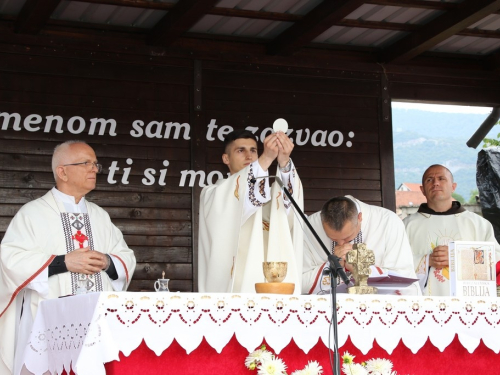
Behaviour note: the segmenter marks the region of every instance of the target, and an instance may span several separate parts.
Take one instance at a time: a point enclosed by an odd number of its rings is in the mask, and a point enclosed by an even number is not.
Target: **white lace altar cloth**
[[[175,340],[189,353],[199,346],[203,337],[219,354],[234,334],[239,344],[251,352],[265,340],[277,354],[293,340],[306,353],[321,340],[325,346],[334,347],[328,342],[331,313],[330,296],[300,296],[257,294],[228,294],[103,292],[41,302],[25,354],[26,368],[38,375],[46,371],[59,372],[73,364],[73,369],[78,375],[105,374],[104,363],[117,360],[120,350],[126,357],[144,341],[158,356]],[[350,337],[354,345],[366,354],[372,347],[374,340],[390,354],[400,341],[415,354],[428,340],[442,352],[456,336],[471,354],[482,340],[486,346],[498,354],[500,349],[500,298],[478,298],[375,296],[355,296],[342,294],[337,299],[339,347]]]

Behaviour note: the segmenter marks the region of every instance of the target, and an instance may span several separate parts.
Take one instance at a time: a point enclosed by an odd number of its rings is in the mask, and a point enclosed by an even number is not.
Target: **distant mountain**
[[[395,175],[395,189],[403,182],[415,182],[420,183],[423,172],[430,164],[443,164],[451,170],[457,183],[456,192],[468,200],[472,190],[476,189],[476,170],[477,154],[481,150],[482,142],[477,149],[469,148],[466,143],[489,114],[471,114],[434,112],[412,109],[393,108],[393,127]],[[489,138],[495,138],[500,131],[500,126],[495,125],[488,135]]]

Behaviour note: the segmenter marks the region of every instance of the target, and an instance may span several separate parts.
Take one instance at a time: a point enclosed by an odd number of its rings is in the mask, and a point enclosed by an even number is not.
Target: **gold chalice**
[[[263,272],[266,279],[268,283],[278,283],[282,282],[285,278],[287,273],[287,262],[263,262]]]
[[[263,271],[265,278],[268,281],[265,283],[256,283],[255,286],[257,293],[289,294],[293,294],[295,283],[282,283],[286,276],[287,272],[287,262],[263,262]]]

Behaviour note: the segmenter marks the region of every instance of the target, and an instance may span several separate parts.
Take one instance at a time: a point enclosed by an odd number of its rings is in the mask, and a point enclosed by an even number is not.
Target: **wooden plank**
[[[365,2],[368,4],[382,5],[386,6],[403,7],[422,9],[445,10],[451,10],[455,9],[458,4],[457,3],[432,1],[424,0],[366,0]]]
[[[334,106],[323,106],[319,105],[315,106],[306,106],[291,100],[289,103],[256,103],[244,101],[239,102],[208,99],[205,103],[210,110],[219,111],[225,110],[228,111],[255,112],[281,114],[279,113],[308,115],[321,116],[329,116],[334,115],[340,117],[350,117],[359,116],[360,114],[359,108],[351,107],[336,107],[336,103],[334,101]],[[376,109],[370,108],[363,111],[363,116],[376,117]]]
[[[184,148],[163,147],[163,148],[146,145],[131,147],[124,150],[123,146],[119,145],[111,145],[98,143],[92,146],[97,155],[107,154],[114,155],[126,153],[127,157],[131,158],[135,161],[140,159],[149,160],[153,159],[160,160],[165,160],[186,161],[190,160],[189,150]],[[37,142],[36,147],[29,147],[26,139],[14,140],[11,139],[7,140],[0,138],[0,147],[1,153],[10,154],[22,153],[23,154],[48,156],[52,157],[53,151],[55,146],[62,142],[49,142],[41,141]]]
[[[426,102],[431,102],[444,104],[465,105],[474,105],[488,107],[494,107],[500,104],[500,91],[496,89],[470,88],[463,90],[459,90],[455,87],[448,87],[440,85],[424,84],[412,84],[395,82],[391,82],[390,86],[390,90],[393,100],[404,100]]]
[[[40,142],[53,142],[51,146],[55,147],[56,145],[68,140],[73,140],[77,138],[86,142],[95,150],[98,157],[108,153],[108,145],[119,145],[123,151],[128,151],[147,144],[152,149],[151,152],[147,151],[145,155],[153,155],[157,149],[160,154],[162,148],[168,148],[187,149],[189,145],[189,140],[183,139],[183,131],[180,139],[169,138],[149,138],[144,134],[140,137],[132,137],[128,132],[125,136],[125,132],[133,129],[128,124],[125,130],[120,131],[121,126],[117,123],[117,136],[103,135],[89,135],[84,132],[75,135],[71,133],[63,126],[63,133],[57,133],[53,125],[48,133],[42,130],[37,132],[19,131],[14,131],[11,124],[7,130],[0,130],[0,137],[7,140],[17,140]],[[23,114],[22,117],[23,121],[30,114],[39,114],[44,112],[34,112]],[[6,109],[4,112],[9,113],[19,113],[19,111]],[[50,155],[48,148],[43,150]],[[19,107],[23,107],[26,112],[26,107],[20,104]],[[189,137],[193,133],[190,130]],[[182,153],[187,151],[178,151]]]
[[[264,89],[255,89],[251,90],[240,88],[234,88],[230,89],[212,86],[204,88],[207,98],[207,103],[211,103],[219,101],[242,103],[240,102],[272,104],[280,105],[293,103],[293,105],[299,108],[306,107],[311,107],[315,108],[320,107],[329,106],[333,108],[356,108],[370,111],[377,109],[377,99],[370,97],[357,97],[341,95],[332,95],[321,93],[282,92],[278,94],[275,92]],[[242,71],[241,74],[246,74]]]
[[[159,10],[163,10],[167,11],[172,9],[175,7],[175,3],[165,2],[161,2],[146,0],[77,0],[80,2],[90,3],[94,4],[98,4],[113,5],[121,7],[129,7],[149,9]]]
[[[109,192],[92,191],[87,196],[88,200],[100,206],[119,207],[135,207],[139,208],[148,207],[174,208],[179,209],[189,209],[191,206],[191,196],[184,194],[170,194],[142,192],[141,193],[117,192],[110,195]],[[31,189],[0,189],[0,201],[12,204],[23,204],[40,197],[46,194],[47,190]]]
[[[329,179],[368,180],[380,180],[380,171],[376,169],[360,169],[338,168],[333,168],[327,165],[321,167],[303,167],[298,170],[299,176],[303,179],[311,180],[315,178],[319,180],[324,179]]]
[[[107,176],[98,177],[98,183],[95,191],[102,191],[113,192],[117,191],[130,192],[144,191],[171,194],[190,194],[190,188],[188,185],[180,187],[180,178],[168,177],[165,180],[165,185],[163,186],[156,184],[149,186],[144,185],[142,181],[143,175],[131,175],[128,179],[128,184],[121,183],[122,177],[122,173],[115,173],[116,184],[111,184],[107,182]],[[16,188],[31,189],[41,189],[50,190],[55,184],[52,172],[10,171],[0,170],[0,186],[3,188],[18,189]]]
[[[191,234],[191,222],[189,221],[178,222],[174,221],[146,220],[138,220],[116,219],[112,222],[121,230],[123,234],[132,235],[141,235],[146,234],[149,236],[159,236],[163,235],[178,236],[185,236]],[[0,217],[0,232],[5,232],[11,220],[11,217]]]
[[[9,171],[47,172],[51,171],[51,157],[44,156],[13,154],[0,154],[0,165],[4,165],[3,169]],[[130,174],[133,175],[142,175],[147,168],[153,168],[157,171],[164,168],[161,160],[134,160]],[[121,168],[128,166],[125,158],[110,156],[112,157],[100,157],[99,161],[103,166],[104,173],[106,174],[113,161],[117,161],[117,166]],[[189,170],[189,161],[176,161],[167,167],[167,175],[180,176],[180,171],[185,170]],[[98,186],[100,178],[103,175],[98,175]]]
[[[183,106],[187,110],[187,103],[184,103],[182,97],[184,90],[177,89],[178,95],[176,99],[169,100],[168,98],[156,99],[143,99],[139,92],[135,98],[120,98],[118,91],[126,91],[128,85],[121,83],[113,86],[116,93],[116,97],[103,97],[92,92],[86,92],[69,80],[68,81],[65,88],[66,92],[55,93],[48,87],[39,92],[35,92],[28,90],[16,91],[14,86],[9,86],[5,81],[3,88],[10,87],[10,90],[0,90],[0,100],[3,102],[19,102],[24,103],[28,102],[39,103],[52,103],[58,106],[75,107],[88,107],[95,110],[104,109],[126,110],[128,113],[135,109],[141,112],[152,111],[157,111],[165,114],[170,113],[174,115],[182,110]],[[33,87],[33,83],[29,83],[26,87]],[[50,80],[45,76],[47,86]],[[76,87],[79,92],[74,92]],[[19,81],[16,85],[22,85]]]
[[[394,189],[395,184],[394,171],[393,131],[392,126],[391,91],[390,93],[387,76],[383,75],[381,78],[381,93],[379,101],[379,109],[380,113],[379,117],[380,163],[381,181],[382,205],[386,208],[396,212],[396,203]]]
[[[267,53],[271,55],[292,55],[312,41],[316,37],[328,29],[337,22],[343,19],[359,7],[364,4],[364,0],[339,0],[335,1],[325,1],[321,3],[304,16],[302,20],[296,23],[283,32],[270,43],[267,48]]]
[[[44,74],[34,75],[28,75],[24,72],[10,73],[0,71],[0,79],[2,83],[2,89],[6,89],[10,92],[20,92],[30,96],[30,101],[33,100],[32,93],[42,93],[46,95],[56,95],[56,102],[67,96],[87,97],[91,96],[99,100],[106,100],[108,105],[114,105],[113,100],[123,101],[121,107],[134,105],[138,101],[142,103],[153,102],[162,103],[167,108],[170,103],[178,107],[183,106],[188,110],[189,102],[189,94],[187,85],[177,85],[157,82],[153,86],[147,82],[138,82],[125,80],[109,85],[103,85],[101,80],[78,76],[70,77],[54,75],[48,77]],[[30,54],[43,55],[43,51],[37,51],[36,45],[31,48],[13,52],[6,49],[6,45],[0,43],[0,52],[13,55],[20,59],[26,59]],[[121,64],[131,60],[135,56],[129,56],[121,59]],[[52,101],[42,98],[44,103]],[[80,101],[75,104],[81,105],[85,104]],[[164,63],[164,67],[169,66],[168,62]]]
[[[500,9],[500,0],[476,0],[462,2],[453,10],[447,12],[439,16],[425,25],[420,31],[416,31],[394,43],[379,54],[379,61],[386,63],[399,63],[408,61],[454,35],[458,32],[479,21],[492,13]]]
[[[378,96],[377,90],[379,86],[379,82],[364,80],[346,80],[330,78],[323,78],[294,76],[292,80],[289,76],[266,74],[247,74],[243,75],[237,72],[217,71],[211,71],[206,73],[204,81],[204,85],[208,87],[220,87],[240,89],[242,88],[263,90],[264,89],[277,92],[311,92],[317,94],[321,93],[335,95],[374,97]]]
[[[116,81],[129,81],[156,83],[184,84],[188,82],[192,73],[190,70],[180,67],[165,67],[157,66],[146,69],[141,65],[129,64],[117,64],[113,62],[67,58],[61,57],[44,56],[30,55],[30,59],[19,59],[18,56],[6,54],[0,60],[0,70],[5,72],[20,73],[31,73],[69,77],[88,77],[88,78],[105,80],[112,84]],[[70,71],[66,68],[71,65]]]
[[[202,63],[201,61],[194,61],[195,67],[193,81],[195,82],[193,89],[190,116],[194,132],[199,135],[192,140],[191,145],[191,170],[206,170],[207,160],[207,148],[206,125],[208,118],[205,117],[206,113],[206,108],[207,96],[204,81],[205,75]],[[200,197],[202,189],[199,185],[195,185],[192,190],[192,229],[193,251],[193,259],[192,263],[193,269],[193,290],[198,292],[198,260],[199,250],[198,246]],[[203,104],[199,109],[196,105],[199,98]]]
[[[379,30],[389,30],[409,32],[413,32],[421,29],[423,27],[419,24],[399,23],[392,22],[370,21],[359,19],[344,19],[335,23],[335,26],[340,26],[354,28],[372,29]]]
[[[258,10],[253,10],[234,8],[229,8],[215,7],[211,9],[206,13],[213,15],[217,15],[227,17],[236,17],[252,19],[259,19],[275,21],[290,22],[294,22],[302,20],[304,16],[299,14],[283,13],[273,12]]]
[[[19,13],[15,26],[15,31],[19,33],[38,34],[50,18],[50,17],[59,4],[61,0],[27,0]]]
[[[347,154],[339,152],[327,159],[317,157],[318,153],[301,153],[294,151],[293,158],[297,166],[318,167],[323,167],[326,163],[331,167],[342,168],[340,167],[350,168],[357,167],[362,169],[373,168],[379,168],[379,158],[378,154],[367,154],[357,153]],[[209,157],[208,162],[216,165],[220,165],[220,157]]]
[[[145,262],[151,262],[156,263],[160,262],[171,263],[190,263],[193,261],[192,256],[192,249],[189,247],[157,247],[135,246],[131,247],[134,251],[135,256],[138,263]]]
[[[174,236],[176,237],[161,235],[154,236],[142,235],[133,235],[125,234],[124,238],[127,244],[132,247],[137,246],[149,246],[158,247],[181,246],[188,247],[192,246],[192,240],[190,236]]]
[[[156,208],[146,208],[142,207],[140,208],[118,207],[101,207],[110,215],[111,219],[131,219],[154,220],[166,220],[173,221],[171,220],[187,221],[191,220],[191,211],[186,209]],[[21,204],[8,204],[0,204],[0,216],[13,217],[21,207]]]
[[[155,280],[161,277],[163,271],[165,271],[165,278],[181,280],[192,280],[192,273],[191,264],[177,264],[155,263],[151,263],[138,263],[134,272],[133,279],[146,280]]]
[[[173,9],[168,11],[166,15],[154,26],[147,39],[148,43],[153,44],[160,44],[163,46],[169,46],[179,37],[186,32],[200,20],[210,9],[214,7],[219,0],[184,0],[175,4],[177,5]]]

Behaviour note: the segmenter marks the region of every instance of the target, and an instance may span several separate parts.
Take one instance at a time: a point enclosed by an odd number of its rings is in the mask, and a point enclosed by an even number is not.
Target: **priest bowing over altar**
[[[303,208],[303,189],[295,167],[290,156],[294,146],[292,142],[283,131],[276,131],[266,137],[263,142],[263,152],[259,157],[256,137],[248,130],[236,130],[225,136],[222,160],[229,170],[229,177],[203,189],[200,200],[198,279],[198,292],[255,293],[255,284],[265,282],[263,271],[263,262],[287,262],[287,273],[284,283],[295,283],[295,294],[301,294],[303,233],[299,218],[294,214],[292,205],[276,181],[271,186],[269,180],[274,178],[268,171],[275,159],[278,165],[275,175],[280,178],[299,206]]]
[[[74,294],[103,291],[123,291],[127,289],[136,265],[134,253],[126,244],[120,231],[111,221],[109,215],[101,208],[85,199],[85,195],[95,188],[97,175],[102,169],[92,148],[82,141],[69,141],[55,147],[52,159],[52,169],[57,185],[42,197],[24,205],[14,217],[8,227],[0,247],[0,374],[20,374],[22,363],[22,355],[40,301]]]

